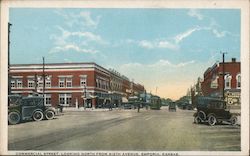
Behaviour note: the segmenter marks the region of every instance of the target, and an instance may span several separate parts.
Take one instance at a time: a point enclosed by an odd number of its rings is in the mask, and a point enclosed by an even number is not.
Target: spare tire
[[[19,113],[15,111],[11,112],[8,114],[8,120],[9,124],[13,125],[17,124],[21,121],[21,117],[20,113]]]

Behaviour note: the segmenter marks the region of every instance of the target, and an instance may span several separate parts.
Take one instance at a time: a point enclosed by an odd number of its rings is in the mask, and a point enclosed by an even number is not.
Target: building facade
[[[205,71],[203,80],[201,83],[202,94],[205,96],[220,97],[222,97],[223,93],[223,82],[224,84],[224,94],[225,100],[227,103],[229,107],[239,107],[241,102],[240,98],[241,86],[241,79],[240,62],[236,62],[236,58],[232,58],[231,62],[224,62],[224,83],[223,80],[223,63],[217,63],[210,67]]]
[[[53,64],[47,64],[43,66],[42,64],[33,64],[11,65],[10,69],[11,85],[11,94],[20,94],[25,96],[38,95],[44,95],[46,105],[58,106],[58,105],[74,107],[91,107],[100,108],[104,107],[107,103],[111,103],[118,106],[121,102],[122,97],[126,97],[126,93],[122,87],[126,85],[122,75],[116,74],[94,63],[57,63]]]

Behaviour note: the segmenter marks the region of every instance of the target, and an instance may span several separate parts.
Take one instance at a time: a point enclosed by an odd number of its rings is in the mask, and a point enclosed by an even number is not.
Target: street
[[[8,125],[8,145],[9,150],[47,150],[51,151],[58,150],[73,150],[75,151],[88,150],[123,151],[196,151],[240,151],[240,126],[235,126],[224,124],[212,126],[208,126],[207,124],[200,124],[198,125],[193,123],[193,115],[194,111],[177,109],[177,112],[169,112],[167,107],[162,107],[161,110],[149,110],[141,109],[139,114],[136,110],[122,110],[116,109],[112,111],[78,111],[76,112],[72,111],[64,112],[63,115],[58,116],[53,120],[45,120],[38,122],[27,122],[16,125]]]

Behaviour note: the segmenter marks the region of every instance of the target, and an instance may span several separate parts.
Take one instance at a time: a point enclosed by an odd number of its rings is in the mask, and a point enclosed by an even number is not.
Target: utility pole
[[[225,77],[224,79],[225,75],[225,65],[224,67],[225,61],[225,56],[226,52],[222,52],[222,76],[223,80],[222,78],[223,82],[222,85],[223,83],[222,88],[222,97],[223,101],[225,98],[224,92],[225,86]]]
[[[8,23],[8,95],[12,94],[11,93],[11,87],[10,83],[11,85],[11,81],[10,78],[11,80],[10,71],[10,27],[13,25],[10,23]]]
[[[45,95],[45,61],[43,56],[43,75],[42,73],[43,81],[43,97],[45,97],[44,93]]]

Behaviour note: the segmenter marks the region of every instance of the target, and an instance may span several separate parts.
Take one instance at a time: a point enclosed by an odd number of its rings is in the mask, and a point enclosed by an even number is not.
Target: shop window
[[[67,93],[68,94],[59,94],[59,104],[64,106],[68,106],[71,105],[72,101],[72,95]]]
[[[45,106],[51,106],[51,94],[44,94],[45,98]]]

